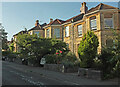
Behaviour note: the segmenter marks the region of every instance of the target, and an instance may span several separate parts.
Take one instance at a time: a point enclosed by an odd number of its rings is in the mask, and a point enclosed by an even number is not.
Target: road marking
[[[40,85],[38,86],[43,85],[45,84],[43,83],[38,81],[38,82],[31,80],[33,77],[31,77],[25,76],[20,73],[13,71],[9,71],[11,72],[23,78],[21,79],[24,80],[34,85]]]

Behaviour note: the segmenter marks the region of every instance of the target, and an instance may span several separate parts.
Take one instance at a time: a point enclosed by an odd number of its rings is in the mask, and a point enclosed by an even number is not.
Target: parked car
[[[6,56],[2,56],[2,59],[4,62],[6,58],[4,57]]]
[[[43,66],[44,66],[44,65],[46,62],[44,56],[42,59],[41,57],[40,65]]]

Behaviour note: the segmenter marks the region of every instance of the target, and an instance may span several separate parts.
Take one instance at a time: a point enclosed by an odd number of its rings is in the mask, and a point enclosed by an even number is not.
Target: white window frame
[[[114,28],[113,19],[113,18],[104,18],[104,28],[107,29],[111,29],[112,28],[113,29]],[[112,20],[112,26],[106,26],[105,21],[108,20]]]
[[[55,29],[54,30],[54,35],[56,38],[60,38],[60,30],[61,29],[57,28]]]
[[[97,30],[97,22],[96,18],[94,19],[90,19],[90,26],[91,30]],[[96,22],[96,26],[92,26],[92,22],[96,21],[94,22]]]
[[[69,26],[66,26],[65,29],[65,37],[69,37]]]
[[[83,28],[82,24],[77,26],[78,33],[78,37],[81,37],[83,32],[82,29]],[[80,28],[79,29],[79,27],[80,27]]]

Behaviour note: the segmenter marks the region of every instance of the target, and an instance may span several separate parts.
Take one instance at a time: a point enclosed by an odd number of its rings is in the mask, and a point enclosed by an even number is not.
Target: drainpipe
[[[72,32],[72,38],[71,36],[72,44],[72,51],[74,54],[74,23],[73,25],[74,20],[72,18],[71,22],[71,26],[72,30],[71,28]]]

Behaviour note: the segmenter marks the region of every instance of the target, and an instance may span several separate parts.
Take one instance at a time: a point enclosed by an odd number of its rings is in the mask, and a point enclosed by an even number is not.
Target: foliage
[[[67,61],[68,63],[68,61],[75,62],[77,59],[74,53],[70,52],[66,53],[67,54],[63,57],[63,61]]]
[[[3,50],[7,50],[8,49],[8,45],[7,45],[7,35],[9,33],[5,32],[5,30],[1,23],[0,23],[0,40],[2,40],[2,48]],[[1,42],[1,41],[0,42]],[[0,43],[1,44],[1,43]]]
[[[80,65],[81,63],[81,67],[82,67],[86,68],[84,67],[89,68],[93,66],[93,64],[94,60],[92,60],[96,57],[98,44],[99,44],[97,36],[92,32],[90,31],[88,32],[86,32],[88,33],[84,35],[82,39],[82,41],[80,41],[80,46],[79,44],[78,53],[81,61]]]
[[[14,43],[11,43],[9,47],[10,51],[13,52],[14,50]]]
[[[2,51],[2,56],[5,56],[9,58],[10,59],[18,57],[17,56],[17,54],[13,52],[9,51]]]
[[[77,62],[77,60],[76,56],[72,53],[71,52],[67,52],[66,55],[50,54],[45,56],[44,56],[46,60],[46,63],[51,64],[63,64],[69,66],[73,64],[74,66],[76,64],[77,66],[76,60]]]
[[[52,54],[47,54],[49,55],[44,56],[47,64],[57,64],[57,57],[56,56],[58,55]]]
[[[21,35],[18,35],[17,40],[17,44],[19,45],[20,51],[20,52],[22,55],[23,56],[29,59],[33,59],[37,61],[35,62],[39,64],[42,57],[43,57],[48,54],[55,54],[56,50],[61,50],[62,52],[66,51],[66,44],[63,42],[62,41],[53,39],[37,37],[37,35],[34,35],[25,34]]]
[[[115,77],[119,77],[120,75],[120,37],[119,33],[115,32],[117,31],[112,29],[112,31],[113,35],[106,38],[111,39],[115,42],[112,43],[112,46],[108,47],[109,46],[105,46],[102,48],[102,52],[100,56],[99,54],[98,60],[99,59],[101,63],[101,65],[100,67],[102,68],[96,67],[102,70],[103,74],[103,79],[106,79]]]

